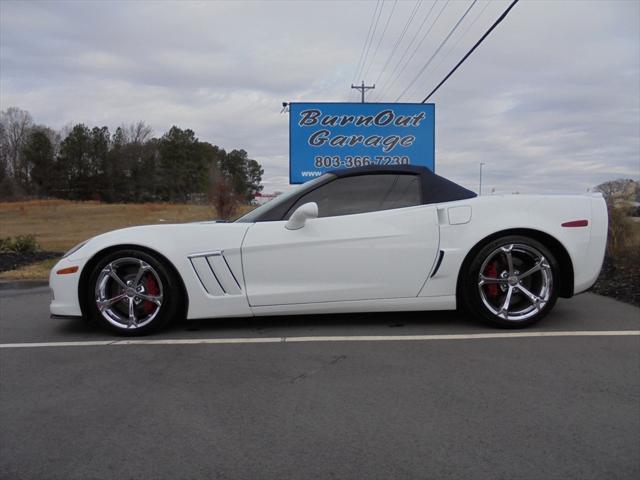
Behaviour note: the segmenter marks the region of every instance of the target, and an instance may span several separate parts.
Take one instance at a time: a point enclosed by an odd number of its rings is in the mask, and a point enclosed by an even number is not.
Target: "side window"
[[[286,220],[301,205],[310,202],[318,203],[319,217],[325,217],[347,215],[419,205],[421,201],[421,194],[419,176],[407,174],[369,174],[365,175],[338,178],[302,196],[288,211],[285,216]]]

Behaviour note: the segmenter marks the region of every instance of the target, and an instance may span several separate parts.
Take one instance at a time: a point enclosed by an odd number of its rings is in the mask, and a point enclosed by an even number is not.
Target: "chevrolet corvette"
[[[539,320],[552,309],[558,297],[569,297],[588,290],[598,277],[605,251],[608,217],[602,195],[478,195],[422,167],[408,166],[369,166],[331,171],[295,188],[230,223],[211,221],[184,224],[139,226],[104,233],[75,246],[55,265],[50,274],[52,317],[86,317],[120,335],[148,334],[178,319],[356,312],[415,311],[458,309],[500,327],[525,327]]]

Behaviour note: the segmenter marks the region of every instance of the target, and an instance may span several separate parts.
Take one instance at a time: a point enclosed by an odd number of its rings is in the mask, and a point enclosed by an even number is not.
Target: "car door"
[[[339,178],[306,194],[297,201],[281,221],[257,222],[249,228],[242,245],[242,259],[249,305],[258,306],[409,297],[417,296],[433,265],[439,245],[439,231],[436,207],[429,205],[421,205],[419,178],[412,175],[386,174]],[[302,228],[295,230],[285,228],[287,218],[300,206],[312,201],[318,205],[319,217],[308,220]]]

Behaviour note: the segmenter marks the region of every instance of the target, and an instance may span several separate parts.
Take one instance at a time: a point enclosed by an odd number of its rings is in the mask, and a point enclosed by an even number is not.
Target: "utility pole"
[[[486,164],[482,162],[480,162],[479,171],[479,196],[483,195],[482,194],[482,167]]]
[[[361,92],[361,102],[365,104],[365,92],[366,90],[375,89],[375,84],[371,86],[366,86],[363,80],[361,84],[362,85],[353,85],[352,83],[351,88],[353,89],[360,90]]]

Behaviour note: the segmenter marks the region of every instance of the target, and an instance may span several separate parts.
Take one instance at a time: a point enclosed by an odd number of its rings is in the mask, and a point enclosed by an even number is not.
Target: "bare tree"
[[[3,159],[7,164],[7,173],[23,185],[27,183],[29,174],[27,165],[23,165],[20,158],[20,151],[25,142],[30,129],[33,125],[33,121],[31,116],[28,111],[22,110],[16,107],[9,107],[7,110],[0,113],[0,122],[3,126],[0,130],[1,135],[0,139]]]
[[[9,159],[4,123],[0,123],[0,181],[4,180],[9,174]]]
[[[121,126],[124,136],[125,143],[129,143],[142,144],[151,138],[152,128],[143,121],[139,121],[134,124],[122,124]]]
[[[217,218],[226,221],[232,218],[236,212],[241,202],[241,197],[234,191],[229,178],[217,168],[216,164],[211,164],[209,171],[209,183],[207,195],[210,203],[212,204],[216,211]]]
[[[637,196],[639,188],[638,182],[631,179],[621,179],[623,178],[605,182],[596,186],[594,190],[602,193],[607,203],[612,204],[618,201],[625,201],[634,200]]]

